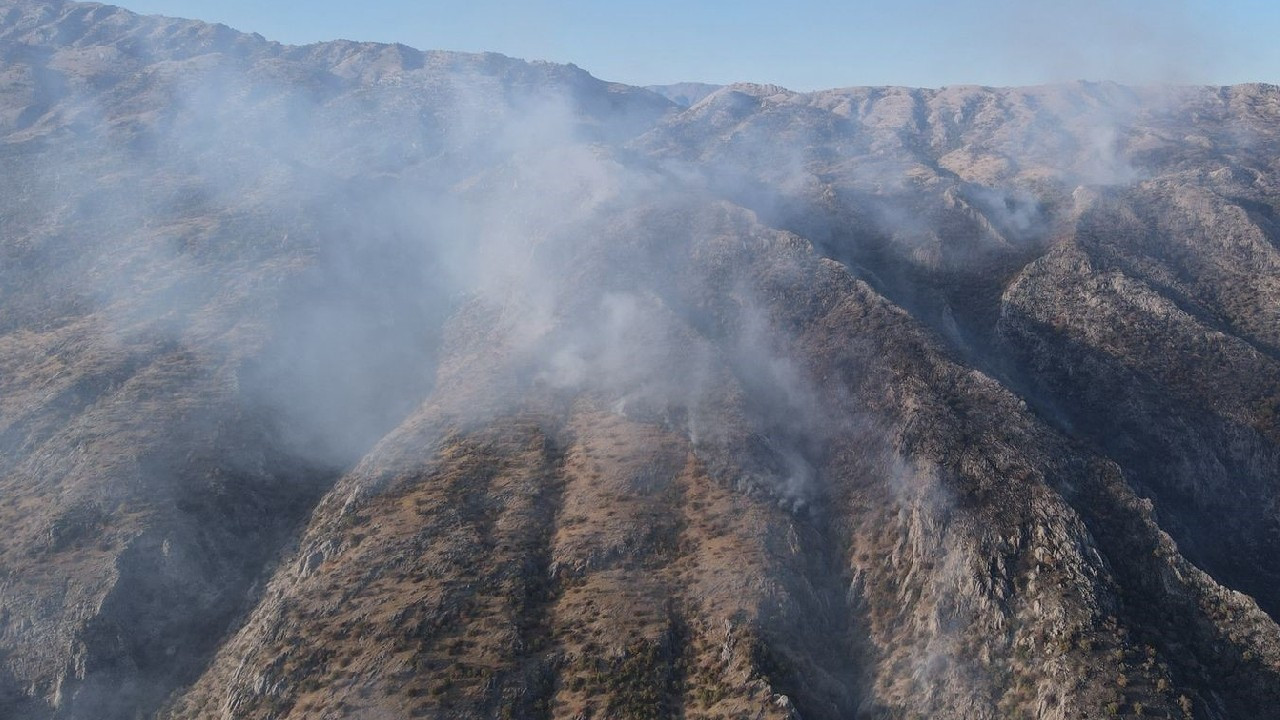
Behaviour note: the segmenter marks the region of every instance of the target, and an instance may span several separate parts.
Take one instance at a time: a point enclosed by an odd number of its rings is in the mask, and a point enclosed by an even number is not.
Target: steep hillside
[[[225,28],[90,4],[4,0],[0,18],[0,526],[0,716],[19,718],[733,718],[1280,717],[1280,515],[1280,90],[1274,87],[1136,88],[1084,83],[1036,88],[851,88],[804,94],[766,85],[643,89],[599,81],[577,67],[344,41],[291,48]]]

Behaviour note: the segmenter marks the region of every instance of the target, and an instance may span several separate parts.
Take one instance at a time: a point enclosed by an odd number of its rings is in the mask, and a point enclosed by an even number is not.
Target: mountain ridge
[[[804,94],[752,83],[718,87],[685,107],[649,90],[604,82],[573,66],[346,41],[291,48],[203,23],[138,16],[108,6],[14,2],[0,23],[0,244],[0,521],[0,714],[16,717],[1101,717],[1273,717],[1280,669],[1277,473],[1280,469],[1280,228],[1277,224],[1280,94],[1274,86],[1135,88],[1095,82],[1028,88],[845,88]]]

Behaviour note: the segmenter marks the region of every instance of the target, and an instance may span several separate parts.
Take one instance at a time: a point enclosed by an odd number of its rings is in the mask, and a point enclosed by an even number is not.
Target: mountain
[[[0,717],[27,718],[881,718],[1280,717],[1280,288],[1280,89],[1273,86],[1132,88],[1097,82],[1026,88],[848,88],[806,94],[754,83],[715,88],[685,107],[658,92],[601,81],[576,67],[346,41],[292,48],[202,22],[140,16],[107,5],[6,0],[0,3],[0,646]]]
[[[704,83],[689,82],[664,85],[650,85],[645,88],[672,101],[681,107],[686,108],[698,102],[707,96],[718,90],[723,86]]]

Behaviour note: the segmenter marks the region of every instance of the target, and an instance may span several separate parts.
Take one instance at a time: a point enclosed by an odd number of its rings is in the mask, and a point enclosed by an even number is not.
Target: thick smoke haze
[[[697,406],[709,380],[729,374],[750,397],[763,466],[777,477],[747,480],[803,504],[816,494],[811,455],[842,426],[817,399],[825,394],[788,355],[795,340],[778,327],[749,283],[724,288],[689,262],[688,253],[722,230],[697,204],[733,201],[767,224],[798,232],[885,290],[902,283],[865,264],[876,243],[902,247],[928,273],[984,262],[988,254],[1038,246],[1051,232],[1045,208],[1076,185],[1125,186],[1142,177],[1125,145],[1138,114],[1158,112],[1160,92],[1090,84],[1043,92],[1037,133],[985,139],[999,170],[974,182],[926,177],[929,161],[900,134],[921,111],[922,91],[878,90],[805,97],[774,86],[742,85],[722,89],[683,112],[642,90],[604,84],[575,68],[354,43],[288,49],[194,25],[207,51],[174,59],[162,20],[143,20],[126,49],[59,51],[34,91],[50,109],[22,132],[73,132],[74,152],[42,155],[33,180],[53,202],[36,226],[78,229],[73,284],[89,320],[123,346],[143,338],[188,352],[255,413],[264,412],[287,448],[309,466],[347,468],[430,394],[448,318],[465,306],[489,308],[498,394],[470,407],[473,423],[514,411],[524,377],[564,391],[598,393],[609,408],[686,421],[695,444],[724,435]],[[730,357],[719,357],[670,333],[679,303],[728,290],[737,315],[716,331],[732,336]],[[980,126],[984,100],[957,94],[942,128]],[[1061,169],[1065,185],[1053,187],[1000,159],[1019,154]],[[1012,22],[1057,29],[1065,11],[1011,9]],[[941,334],[962,346],[971,341],[945,305],[933,307]],[[915,196],[938,196],[943,215],[920,214]],[[1107,18],[1101,4],[1077,22],[1119,28]],[[948,223],[966,224],[967,244],[939,232]],[[652,222],[662,216],[689,218],[690,227]],[[1172,28],[1149,41],[1178,38]]]
[[[36,177],[60,204],[46,210],[45,225],[80,228],[76,282],[88,322],[122,348],[142,339],[186,352],[251,415],[263,415],[285,450],[308,467],[346,468],[429,395],[447,319],[461,307],[489,308],[494,397],[471,400],[461,420],[473,425],[517,410],[520,377],[547,383],[560,392],[591,392],[617,411],[686,424],[695,444],[739,442],[698,407],[714,378],[736,377],[753,394],[763,475],[740,481],[802,504],[815,493],[813,472],[794,443],[820,445],[832,421],[817,410],[817,391],[787,356],[789,340],[775,331],[747,283],[731,287],[739,315],[719,330],[735,337],[731,357],[714,359],[705,339],[672,335],[671,303],[720,293],[697,269],[679,269],[691,247],[726,229],[696,206],[720,197],[747,198],[766,214],[812,186],[804,135],[773,146],[760,131],[734,142],[753,153],[709,170],[673,159],[628,166],[626,145],[673,107],[644,91],[604,85],[577,69],[522,64],[499,56],[425,55],[406,48],[342,44],[305,50],[272,49],[266,60],[235,53],[193,56],[175,65],[146,33],[128,48],[128,64],[144,68],[116,95],[98,93],[96,83],[116,72],[91,51],[64,53],[54,61],[89,77],[67,81],[43,125],[84,127],[71,156],[43,155]],[[304,53],[333,63],[329,72],[302,71]],[[247,41],[214,33],[215,49]],[[690,219],[691,226],[652,221],[665,216]],[[757,195],[761,169],[771,197]]]

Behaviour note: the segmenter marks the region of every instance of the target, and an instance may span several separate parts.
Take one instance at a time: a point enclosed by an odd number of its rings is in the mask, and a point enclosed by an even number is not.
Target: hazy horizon
[[[218,22],[290,45],[341,39],[401,43],[421,49],[496,52],[523,59],[577,64],[599,78],[636,85],[700,82],[718,84],[746,81],[778,84],[799,91],[866,85],[937,87],[953,85],[1022,86],[1077,80],[1112,81],[1127,84],[1230,84],[1280,81],[1280,48],[1270,41],[1280,29],[1280,7],[1252,0],[1230,2],[1137,0],[1120,6],[1095,0],[1066,4],[985,0],[941,8],[916,0],[892,6],[808,0],[785,7],[753,0],[725,8],[717,4],[680,4],[669,1],[596,5],[575,0],[545,0],[513,6],[488,0],[463,5],[416,4],[401,0],[378,0],[355,6],[335,1],[258,3],[230,0],[213,7],[195,0],[132,0],[121,5],[133,11]]]

